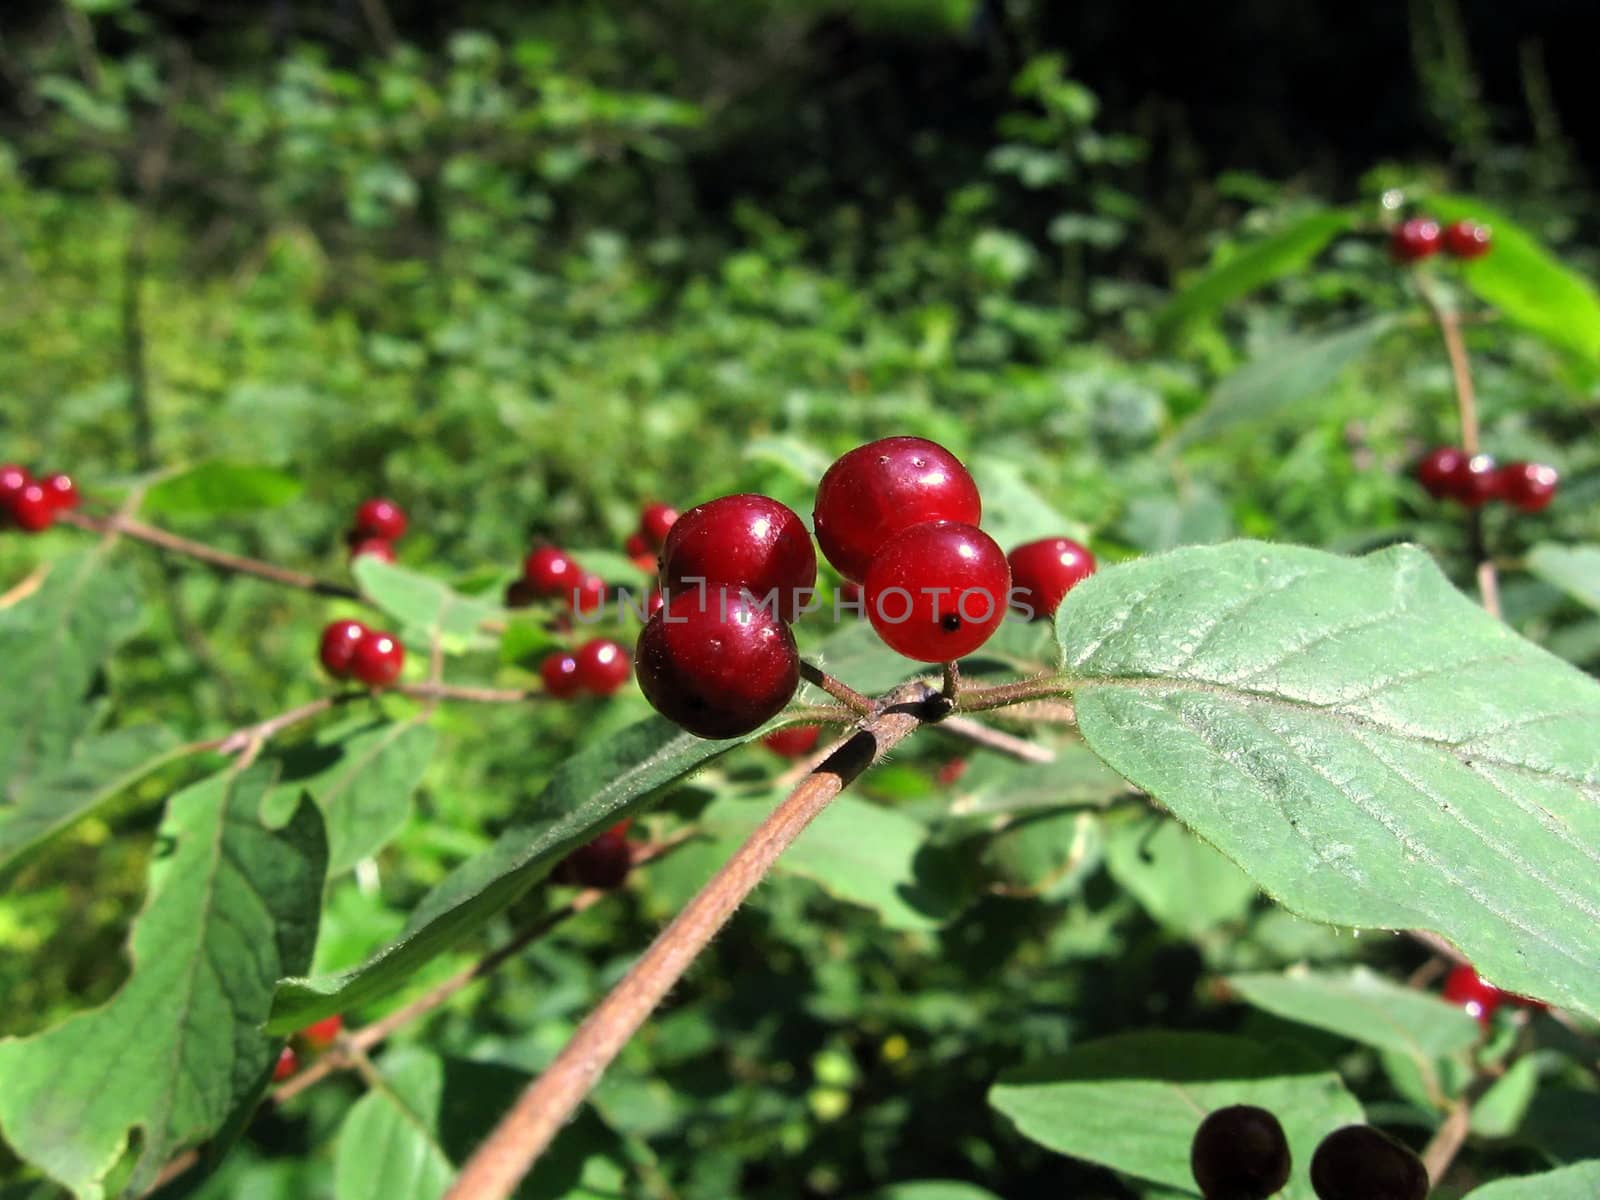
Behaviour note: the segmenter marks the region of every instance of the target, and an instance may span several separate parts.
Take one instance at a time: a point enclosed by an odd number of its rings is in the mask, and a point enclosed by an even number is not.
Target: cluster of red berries
[[[379,558],[383,562],[392,563],[395,559],[393,543],[403,536],[408,526],[408,519],[403,509],[391,500],[379,497],[367,500],[358,507],[352,527],[345,536],[351,560],[368,555]]]
[[[1260,1107],[1240,1104],[1211,1111],[1200,1124],[1191,1144],[1191,1171],[1205,1200],[1267,1200],[1287,1186],[1292,1164],[1289,1146],[1280,1122],[1272,1112]],[[1412,1149],[1367,1125],[1348,1125],[1334,1131],[1321,1140],[1313,1155],[1310,1171],[1312,1186],[1319,1200],[1425,1200],[1429,1187],[1427,1170]]]
[[[1542,1010],[1547,1007],[1541,1002],[1501,990],[1485,980],[1470,965],[1460,964],[1453,968],[1446,980],[1442,993],[1443,999],[1459,1006],[1485,1026],[1489,1024],[1495,1012],[1503,1006],[1508,1005],[1531,1010]]]
[[[632,846],[626,836],[632,823],[631,818],[625,818],[567,855],[554,869],[551,877],[554,882],[588,888],[608,890],[621,886],[630,872],[633,860]]]
[[[74,482],[68,474],[58,473],[37,480],[23,467],[12,464],[0,466],[0,526],[10,523],[29,533],[42,532],[51,526],[60,512],[78,506],[79,495]]]
[[[1453,257],[1465,261],[1479,258],[1488,253],[1492,246],[1492,234],[1489,227],[1465,218],[1442,227],[1438,221],[1424,215],[1404,220],[1391,234],[1390,252],[1394,262],[1411,264],[1432,256],[1442,249]]]
[[[360,621],[349,619],[332,621],[323,629],[318,656],[324,668],[335,679],[355,679],[373,689],[389,686],[398,678],[404,663],[405,651],[398,639],[388,632],[370,629]]]
[[[1416,467],[1416,479],[1434,499],[1450,499],[1471,508],[1478,508],[1492,501],[1501,501],[1527,513],[1539,513],[1551,503],[1559,487],[1559,472],[1547,465],[1520,461],[1501,466],[1488,454],[1468,455],[1464,450],[1449,446],[1433,449]]]
[[[584,693],[599,697],[611,696],[627,682],[630,672],[630,660],[625,648],[613,640],[597,637],[584,643],[574,652],[559,652],[546,657],[540,665],[540,674],[546,691],[552,698],[565,699]]]
[[[596,612],[604,605],[607,593],[606,583],[598,574],[584,570],[570,554],[554,546],[545,545],[535,548],[524,561],[522,578],[515,580],[506,590],[505,603],[508,608],[526,607],[540,600],[562,599],[570,610],[587,615]]]
[[[648,573],[655,573],[658,566],[658,556],[663,549],[672,527],[679,517],[677,510],[663,503],[655,502],[645,505],[641,511],[638,529],[628,536],[624,544],[624,550],[637,567]]]
[[[315,1054],[324,1051],[333,1045],[343,1028],[343,1018],[338,1014],[308,1025],[293,1035],[290,1044],[284,1046],[274,1068],[273,1077],[274,1082],[282,1082],[297,1073],[301,1066],[301,1053]]]

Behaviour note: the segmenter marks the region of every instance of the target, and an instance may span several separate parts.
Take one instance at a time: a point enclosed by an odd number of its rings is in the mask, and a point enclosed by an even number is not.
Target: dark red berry
[[[327,672],[336,679],[348,678],[351,674],[356,647],[365,638],[369,631],[363,623],[350,619],[332,621],[325,627],[321,637],[319,656],[322,665]]]
[[[365,556],[374,557],[385,563],[394,563],[395,556],[392,544],[386,539],[375,537],[365,537],[354,540],[350,547],[350,561]]]
[[[1415,470],[1415,476],[1424,489],[1435,499],[1444,499],[1454,494],[1456,476],[1467,459],[1465,452],[1459,448],[1446,446],[1434,449],[1419,462]]]
[[[1493,457],[1486,454],[1478,454],[1462,460],[1452,475],[1450,496],[1470,508],[1480,507],[1497,497],[1500,478]]]
[[[1446,980],[1442,993],[1444,999],[1463,1008],[1481,1023],[1487,1025],[1495,1011],[1504,1003],[1514,998],[1481,978],[1470,965],[1461,964],[1453,968]]]
[[[1472,260],[1487,254],[1492,245],[1492,234],[1489,227],[1470,220],[1463,219],[1452,223],[1443,231],[1443,244],[1448,253],[1459,259]]]
[[[642,557],[653,557],[654,552],[642,535],[636,532],[627,536],[624,545],[625,553],[632,559],[636,560]]]
[[[632,866],[632,849],[623,832],[613,827],[572,852],[558,866],[554,874],[557,881],[574,884],[581,887],[610,890],[619,887],[626,879]]]
[[[69,510],[77,507],[80,501],[79,493],[73,479],[65,473],[56,473],[43,480],[41,485],[54,508],[58,510]]]
[[[1092,553],[1083,545],[1071,539],[1060,537],[1033,541],[1017,547],[1007,556],[1012,578],[1012,605],[1029,619],[1044,619],[1052,616],[1069,590],[1096,570],[1096,561]]]
[[[373,498],[362,503],[357,511],[352,532],[356,538],[374,538],[392,541],[399,539],[407,529],[408,521],[404,512],[394,501],[384,498]]]
[[[49,495],[40,483],[28,482],[11,498],[9,508],[16,525],[29,532],[38,532],[46,530],[53,524],[57,510]]]
[[[27,470],[15,464],[6,464],[0,467],[0,504],[9,505],[16,495],[20,493],[26,485],[34,481]]]
[[[814,749],[820,739],[821,727],[813,725],[801,725],[788,727],[765,735],[761,740],[763,745],[780,756],[791,759],[804,757]]]
[[[540,676],[548,695],[557,698],[568,698],[578,693],[582,687],[578,675],[577,657],[569,653],[556,653],[545,658],[540,665]]]
[[[924,662],[951,662],[978,649],[1005,619],[1011,572],[998,544],[974,526],[952,522],[935,522],[915,526],[894,537],[875,557],[864,581],[867,616],[884,642],[899,653]]]
[[[765,495],[737,494],[709,501],[685,512],[673,526],[661,553],[661,579],[668,592],[704,594],[706,604],[717,604],[720,595],[738,596],[742,590],[759,604],[771,598],[783,620],[794,621],[808,601],[816,581],[817,561],[810,537],[799,517],[790,509]]]
[[[1286,1186],[1291,1168],[1291,1155],[1282,1126],[1269,1110],[1249,1105],[1236,1105],[1211,1111],[1200,1124],[1191,1144],[1191,1170],[1205,1200],[1266,1200]]]
[[[1417,1155],[1407,1147],[1370,1126],[1352,1125],[1336,1130],[1323,1139],[1314,1153],[1310,1169],[1312,1185],[1320,1200],[1426,1200],[1429,1184],[1427,1172]]]
[[[607,590],[604,580],[597,574],[585,573],[569,588],[565,597],[569,610],[587,615],[596,613],[605,605]]]
[[[799,656],[789,627],[770,611],[731,597],[725,609],[716,604],[702,606],[694,594],[679,594],[649,620],[638,639],[634,666],[641,691],[658,711],[688,731],[707,738],[732,738],[752,731],[779,713],[792,697],[799,683]]]
[[[299,1066],[298,1056],[292,1048],[286,1045],[282,1049],[274,1068],[272,1077],[274,1082],[282,1082],[297,1073]]]
[[[676,509],[661,503],[653,503],[645,506],[641,513],[639,533],[646,544],[645,550],[660,550],[664,545],[670,530],[677,520],[679,515]]]
[[[1559,475],[1555,469],[1547,465],[1522,462],[1514,462],[1499,469],[1496,490],[1501,499],[1524,512],[1531,513],[1538,512],[1548,507],[1558,490]]]
[[[506,586],[503,596],[503,607],[510,609],[519,609],[531,606],[538,598],[538,594],[530,583],[524,578],[519,577]]]
[[[351,673],[361,682],[372,688],[381,688],[392,684],[399,676],[404,663],[405,652],[403,645],[388,632],[370,631],[357,642],[351,664]]]
[[[916,437],[891,437],[860,446],[841,457],[830,467],[819,484],[813,515],[817,539],[829,562],[848,579],[863,582],[873,558],[892,537],[916,524],[941,520],[977,525],[981,515],[981,502],[976,485],[962,464],[947,450],[933,442]]]
[[[627,682],[630,672],[628,652],[613,640],[596,638],[584,643],[575,654],[576,674],[580,687],[596,696],[608,696],[615,693]]]
[[[1399,263],[1412,263],[1426,258],[1439,251],[1442,240],[1442,232],[1438,222],[1429,218],[1416,217],[1406,220],[1395,229],[1391,238],[1390,250],[1392,259]]]
[[[549,598],[567,598],[583,574],[577,562],[569,555],[555,547],[543,546],[529,554],[524,563],[524,578],[538,596]]]
[[[307,1048],[314,1050],[322,1050],[332,1045],[336,1040],[343,1028],[343,1016],[337,1014],[316,1022],[300,1030],[298,1036]]]

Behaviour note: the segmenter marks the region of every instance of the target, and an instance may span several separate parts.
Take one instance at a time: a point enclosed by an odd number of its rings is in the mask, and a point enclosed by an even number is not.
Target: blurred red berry
[[[72,478],[64,473],[56,473],[45,479],[41,485],[52,505],[58,510],[69,510],[77,507],[80,501],[79,492]]]
[[[1500,468],[1496,484],[1499,497],[1509,504],[1524,512],[1535,513],[1548,507],[1558,490],[1559,476],[1556,470],[1548,465],[1523,462],[1515,462]]]
[[[1478,508],[1499,496],[1500,477],[1493,456],[1482,453],[1463,459],[1458,465],[1451,479],[1451,496],[1469,508]]]
[[[608,639],[593,639],[580,646],[575,655],[576,677],[582,689],[601,697],[612,695],[626,684],[630,674],[630,662],[628,652],[616,642]]]
[[[581,569],[575,560],[565,552],[552,546],[537,547],[524,561],[524,577],[537,595],[547,598],[567,597],[582,575]]]
[[[57,508],[42,485],[36,482],[28,482],[10,500],[9,509],[16,524],[27,532],[42,532],[54,524]]]
[[[1465,462],[1467,457],[1462,449],[1444,445],[1433,450],[1419,462],[1415,470],[1415,476],[1423,488],[1435,499],[1445,499],[1453,494],[1456,474]]]
[[[540,665],[540,675],[547,693],[554,698],[563,699],[576,695],[581,689],[576,657],[571,653],[559,652],[546,657]]]
[[[1495,1011],[1512,997],[1481,978],[1471,966],[1462,963],[1452,970],[1446,980],[1442,994],[1444,1000],[1462,1007],[1482,1024],[1487,1024]]]
[[[387,632],[370,631],[357,642],[351,663],[351,672],[361,682],[373,689],[385,687],[393,683],[399,676],[404,665],[405,651],[400,642]]]
[[[644,507],[641,513],[639,533],[646,544],[646,550],[658,551],[664,546],[668,533],[679,515],[676,509],[661,503],[652,503]]]
[[[28,471],[16,464],[6,464],[0,467],[0,504],[9,505],[15,496],[22,491],[25,486],[33,481]]]
[[[298,1057],[293,1049],[286,1045],[282,1049],[273,1071],[273,1082],[282,1082],[297,1073],[299,1066]]]
[[[1454,257],[1465,260],[1476,259],[1488,253],[1492,246],[1492,234],[1489,227],[1470,220],[1463,219],[1452,223],[1444,230],[1443,241],[1446,251]]]
[[[333,621],[324,627],[320,642],[319,658],[324,669],[335,679],[344,679],[351,675],[356,647],[369,632],[362,622],[351,619]]]
[[[377,537],[365,537],[353,541],[350,548],[350,558],[352,562],[358,558],[366,556],[374,557],[385,563],[394,563],[395,557],[392,545],[388,540]]]
[[[1440,248],[1442,240],[1442,232],[1438,222],[1429,218],[1415,217],[1405,221],[1395,229],[1391,237],[1390,252],[1394,261],[1404,264],[1414,263],[1435,254]]]
[[[778,730],[764,736],[761,740],[765,747],[782,757],[793,759],[804,757],[815,748],[820,738],[821,728],[815,725],[797,725]]]
[[[384,498],[373,498],[362,503],[357,511],[352,532],[356,538],[375,538],[387,541],[397,540],[406,532],[408,521],[405,513],[394,501]]]
[[[298,1035],[307,1047],[314,1050],[322,1050],[332,1045],[336,1040],[343,1028],[343,1016],[337,1014],[316,1022],[300,1030]]]

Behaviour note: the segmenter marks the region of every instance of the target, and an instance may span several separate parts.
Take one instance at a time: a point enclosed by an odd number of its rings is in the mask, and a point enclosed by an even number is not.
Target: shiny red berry
[[[676,509],[661,503],[652,503],[644,507],[641,513],[639,533],[645,544],[645,550],[660,550],[664,545],[670,530],[677,520],[679,515]]]
[[[324,1050],[335,1042],[343,1028],[343,1016],[337,1014],[316,1022],[300,1030],[298,1036],[307,1048],[314,1050]]]
[[[274,1067],[272,1078],[274,1082],[282,1082],[296,1074],[299,1069],[299,1061],[296,1053],[290,1046],[284,1046]]]
[[[1454,257],[1465,260],[1476,259],[1488,253],[1492,246],[1492,234],[1489,227],[1470,220],[1463,219],[1452,223],[1443,231],[1443,241],[1445,250]]]
[[[73,479],[65,473],[56,473],[43,480],[41,485],[52,505],[58,510],[69,510],[77,507],[80,501],[80,495]]]
[[[608,696],[614,694],[627,682],[630,672],[628,651],[613,640],[596,638],[584,643],[575,654],[577,679],[581,688],[596,696]]]
[[[530,553],[525,560],[523,574],[525,579],[537,595],[547,598],[566,598],[584,574],[575,560],[563,551],[551,546],[542,546]]]
[[[572,611],[587,615],[597,613],[605,604],[607,589],[604,581],[598,574],[584,573],[567,591],[565,598],[568,608]]]
[[[39,532],[48,529],[54,522],[58,510],[41,483],[28,482],[10,500],[9,508],[13,519],[18,526],[29,532]]]
[[[1462,449],[1445,446],[1433,450],[1416,465],[1415,477],[1424,489],[1435,499],[1443,499],[1453,495],[1456,475],[1468,458]]]
[[[388,632],[370,631],[357,642],[351,663],[351,673],[361,682],[371,688],[381,688],[392,684],[399,676],[404,663],[404,646]]]
[[[1500,468],[1496,484],[1497,493],[1501,499],[1524,512],[1535,513],[1548,507],[1558,490],[1559,475],[1555,469],[1547,465],[1524,462],[1515,462]]]
[[[578,676],[578,665],[575,655],[563,652],[549,655],[540,663],[540,675],[546,692],[552,697],[562,699],[576,695],[583,688]]]
[[[319,659],[325,670],[336,679],[348,678],[352,672],[356,648],[369,632],[368,628],[360,621],[346,619],[334,621],[325,626],[320,642]]]
[[[27,470],[15,464],[0,465],[0,504],[9,505],[15,496],[22,491],[25,486],[34,481]]]
[[[660,587],[655,587],[650,591],[645,605],[644,616],[647,619],[659,611],[664,605],[664,597]]]
[[[394,563],[395,556],[392,544],[386,539],[375,537],[362,537],[351,542],[349,558],[352,562],[358,558],[367,556],[374,557],[385,563]]]
[[[841,457],[828,469],[818,487],[813,516],[817,539],[828,561],[848,579],[863,582],[873,558],[888,541],[903,530],[922,523],[942,520],[977,525],[981,515],[981,499],[971,475],[949,451],[931,441],[913,437],[891,437],[860,446]]]
[[[661,580],[669,593],[704,593],[707,603],[714,604],[721,593],[737,596],[743,591],[760,604],[771,598],[783,620],[794,621],[808,601],[816,581],[817,561],[809,533],[795,512],[768,496],[739,494],[715,499],[687,511],[674,523],[661,553]]]
[[[1482,1024],[1487,1024],[1496,1010],[1503,1004],[1513,999],[1509,994],[1482,979],[1470,965],[1460,964],[1452,970],[1446,980],[1442,994],[1444,999],[1463,1008]]]
[[[1422,260],[1436,253],[1441,248],[1442,232],[1438,222],[1429,218],[1416,217],[1406,220],[1395,229],[1391,237],[1390,252],[1394,261],[1406,264]]]
[[[406,532],[408,521],[405,513],[394,501],[384,498],[373,498],[362,503],[357,511],[352,532],[356,538],[375,538],[391,541],[399,539]]]
[[[1369,1126],[1351,1125],[1336,1130],[1325,1137],[1315,1150],[1310,1166],[1312,1186],[1319,1200],[1425,1200],[1429,1189],[1428,1175],[1419,1157],[1406,1146]]]
[[[1453,498],[1470,508],[1480,507],[1492,500],[1498,498],[1500,478],[1494,459],[1488,454],[1478,454],[1468,458],[1464,457],[1452,475],[1450,493]]]
[[[1284,1130],[1274,1114],[1263,1108],[1241,1104],[1213,1110],[1201,1122],[1191,1142],[1190,1168],[1203,1196],[1210,1200],[1268,1200],[1287,1184],[1291,1168],[1291,1155]]]
[[[766,735],[760,740],[765,747],[782,757],[794,759],[803,757],[812,752],[818,743],[821,733],[821,727],[813,725],[790,726]]]
[[[688,731],[707,738],[730,738],[751,732],[781,711],[791,698],[799,684],[799,655],[788,626],[768,610],[733,597],[726,604],[701,605],[694,594],[678,594],[644,626],[636,647],[635,670],[641,691],[656,710]]]
[[[999,626],[1006,613],[1011,577],[1006,558],[996,543],[975,526],[951,522],[920,524],[902,532],[877,553],[864,581],[867,616],[884,642],[902,655],[925,662],[945,662],[961,658],[979,648]]]
[[[1070,538],[1058,537],[1030,542],[1015,548],[1007,557],[1012,577],[1012,606],[1029,619],[1046,619],[1053,615],[1068,591],[1096,570],[1096,560],[1088,548]]]

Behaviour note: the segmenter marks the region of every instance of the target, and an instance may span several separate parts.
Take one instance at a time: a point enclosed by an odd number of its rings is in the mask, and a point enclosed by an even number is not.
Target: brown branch
[[[874,700],[825,672],[815,664],[802,660],[800,666],[800,673],[803,679],[820,688],[859,716],[866,717],[875,713]]]
[[[238,555],[172,533],[123,514],[100,518],[71,511],[58,514],[58,521],[96,533],[121,535],[204,562],[225,571],[248,575],[322,595],[358,600],[363,597],[353,588],[261,561]]]
[[[923,724],[938,693],[916,682],[890,695],[880,713],[863,721],[837,751],[810,773],[701,889],[584,1022],[552,1064],[527,1089],[464,1166],[445,1200],[505,1200],[590,1092],[606,1068],[788,846],[848,783]]]
[[[1070,681],[1063,676],[1047,674],[1012,683],[967,688],[961,694],[957,710],[963,712],[978,712],[1007,707],[1033,701],[1059,701],[1070,688]]]
[[[482,703],[519,703],[547,698],[547,692],[535,689],[505,689],[427,682],[423,683],[395,685],[388,690],[422,700],[452,700]]]
[[[1471,1117],[1471,1102],[1464,1095],[1451,1108],[1445,1120],[1424,1148],[1421,1157],[1432,1186],[1438,1186],[1463,1145],[1470,1131]]]

